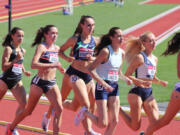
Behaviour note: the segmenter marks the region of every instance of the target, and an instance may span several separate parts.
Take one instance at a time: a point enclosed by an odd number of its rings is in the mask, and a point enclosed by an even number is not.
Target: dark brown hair
[[[162,55],[167,56],[168,55],[172,55],[178,52],[179,52],[180,48],[180,32],[179,32],[175,34],[172,39],[168,42],[168,46],[166,50],[162,53]]]
[[[98,55],[101,50],[111,44],[112,42],[110,38],[111,37],[112,37],[116,34],[116,30],[121,29],[118,27],[112,27],[107,34],[106,34],[102,36],[99,44],[95,49],[95,55]]]
[[[53,27],[57,27],[54,25],[47,25],[44,27],[40,27],[42,28],[38,29],[36,36],[33,43],[32,42],[32,47],[35,47],[33,46],[40,44],[44,39],[45,41],[44,34],[48,34],[49,30]]]
[[[10,46],[12,44],[12,40],[13,40],[11,36],[15,34],[15,33],[20,30],[24,31],[22,29],[18,27],[14,27],[10,32],[11,33],[8,33],[5,37],[3,42],[2,45],[2,46],[6,47],[4,46]]]
[[[84,24],[87,19],[90,18],[94,20],[95,19],[91,16],[85,15],[87,16],[84,15],[82,16],[81,17],[81,18],[77,26],[75,31],[74,32],[73,36],[76,36],[81,34],[82,32],[81,24]]]

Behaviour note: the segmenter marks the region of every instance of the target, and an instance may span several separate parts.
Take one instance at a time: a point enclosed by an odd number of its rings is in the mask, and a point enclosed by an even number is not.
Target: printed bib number
[[[156,67],[154,66],[148,66],[148,75],[152,78],[153,78],[156,72]]]
[[[58,60],[58,55],[56,54],[50,54],[50,56],[49,61],[53,63],[56,62],[58,62],[59,58]]]
[[[22,72],[22,64],[14,64],[12,70],[12,72],[21,74]]]
[[[86,57],[89,53],[92,57],[93,55],[93,49],[81,48],[79,50],[79,57]]]
[[[118,76],[118,71],[116,71],[110,70],[108,73],[108,80],[111,81],[118,81],[119,75]]]
[[[96,89],[99,91],[102,91],[103,90],[103,86],[101,84],[97,83]]]

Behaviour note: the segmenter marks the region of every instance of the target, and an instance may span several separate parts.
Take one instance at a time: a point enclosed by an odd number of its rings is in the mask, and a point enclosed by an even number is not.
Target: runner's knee
[[[59,116],[62,114],[63,106],[59,106],[55,108],[55,113],[58,117]]]

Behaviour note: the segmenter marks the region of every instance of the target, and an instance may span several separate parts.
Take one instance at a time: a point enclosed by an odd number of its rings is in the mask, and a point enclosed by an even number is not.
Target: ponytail
[[[111,37],[112,37],[116,34],[116,30],[121,29],[118,27],[112,27],[107,34],[103,35],[101,38],[101,40],[99,44],[95,49],[95,55],[97,56],[103,48],[104,48],[111,44],[112,42],[110,38]]]
[[[41,43],[43,38],[44,38],[44,37],[43,33],[44,35],[43,29],[45,28],[41,27],[42,28],[38,29],[36,36],[33,43],[32,42],[32,47],[34,47],[36,45]]]
[[[142,43],[139,38],[133,37],[132,37],[128,39],[126,45],[127,43],[125,51],[126,56],[125,54],[125,59],[128,65],[129,64],[132,62],[132,61],[135,55],[139,54],[140,52],[145,50],[145,49]]]
[[[22,30],[22,29],[18,27],[15,27],[10,31],[11,32],[6,35],[2,44],[3,47],[8,46],[10,46],[12,44],[12,40],[13,40],[11,36],[15,34],[18,30]]]
[[[83,15],[82,17],[81,15],[81,18],[73,34],[73,36],[76,36],[81,34],[82,32],[81,24],[84,24],[87,19],[89,18],[94,19],[92,16],[87,16]]]
[[[97,56],[99,54],[101,50],[111,44],[112,42],[108,34],[104,35],[101,37],[101,40],[99,44],[95,49],[95,55]]]
[[[180,32],[179,32],[175,34],[172,39],[168,42],[168,46],[166,50],[162,53],[162,55],[167,56],[168,55],[172,55],[178,52],[179,52],[180,48]]]
[[[40,27],[42,28],[38,29],[36,36],[33,43],[32,42],[32,47],[34,47],[34,46],[39,44],[43,42],[44,40],[45,42],[45,39],[44,34],[48,34],[49,30],[53,27],[57,27],[54,25],[47,25],[44,27]]]

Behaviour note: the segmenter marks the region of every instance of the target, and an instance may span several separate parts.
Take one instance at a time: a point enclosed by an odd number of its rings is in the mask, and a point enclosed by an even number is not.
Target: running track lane
[[[63,119],[62,123],[61,132],[69,133],[73,135],[83,135],[83,130],[82,125],[78,126],[79,127],[74,126],[73,120],[74,122],[74,117],[76,113],[64,109],[63,115]],[[0,120],[2,121],[6,121],[10,122],[13,120],[15,111],[17,107],[18,103],[14,100],[9,100],[3,99],[0,104],[0,108],[4,108],[0,110]],[[41,121],[42,115],[44,112],[44,111],[48,109],[48,105],[38,104],[34,111],[32,115],[28,117],[22,122],[20,123],[26,125],[40,128]],[[148,121],[146,117],[143,117],[142,120],[142,124],[141,129],[135,132],[128,128],[122,119],[119,116],[119,120],[116,132],[115,131],[115,135],[137,135],[140,131],[145,129],[147,127],[148,123]],[[158,131],[156,135],[177,135],[178,132],[179,134],[179,123],[180,121],[174,120],[168,126]],[[18,128],[18,130],[21,134],[22,135],[38,135],[38,133],[26,132],[28,131],[20,130]],[[0,133],[1,135],[5,132],[5,128],[4,126],[0,126]],[[95,130],[100,132],[103,133],[103,130],[97,129],[99,128],[94,127]],[[50,124],[50,128],[52,131],[52,120]]]
[[[150,31],[154,33],[156,35],[157,39],[158,42],[162,42],[159,40],[162,39],[166,36],[171,32],[179,28],[180,28],[180,6],[178,6],[176,7],[158,15],[143,22],[125,30],[124,31],[125,37],[128,38],[130,36],[138,37],[141,34],[145,32]],[[122,46],[123,50],[125,48],[125,44],[123,44]]]
[[[12,18],[14,19],[21,18],[27,16],[35,15],[37,14],[44,13],[52,11],[60,10],[62,7],[66,6],[66,0],[12,0]],[[3,22],[8,20],[8,8],[7,10],[4,6],[8,4],[8,0],[3,0],[0,4],[0,22]],[[75,6],[79,5],[83,2],[87,4],[90,3],[91,3],[95,0],[74,0],[73,5]]]
[[[165,32],[169,29],[178,24],[179,22],[180,24],[180,5],[176,10],[164,16],[160,17],[160,18],[155,20],[150,23],[148,23],[148,24],[141,27],[130,32],[127,32],[126,36],[131,36],[129,35],[138,36],[143,33],[147,31],[150,31],[154,33],[157,37],[164,33]]]
[[[147,0],[148,1],[144,3],[148,4],[180,4],[180,0]]]

